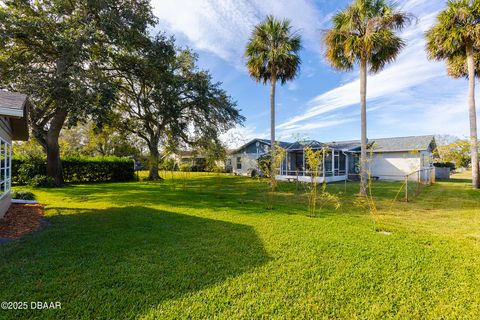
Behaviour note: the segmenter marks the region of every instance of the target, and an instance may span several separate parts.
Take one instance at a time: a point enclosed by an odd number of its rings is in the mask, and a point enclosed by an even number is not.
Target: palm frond
[[[250,38],[245,50],[245,56],[247,59],[247,67],[252,78],[259,82],[265,83],[269,81],[274,77],[279,80],[283,84],[287,81],[295,78],[298,73],[301,62],[299,55],[301,48],[301,38],[299,34],[293,31],[289,20],[278,20],[271,16],[267,16],[265,21],[256,26]]]
[[[436,23],[433,27],[426,32],[426,49],[429,59],[436,60],[444,60],[464,54],[466,45],[473,45],[480,48],[480,23],[477,21],[480,16],[480,1],[476,0],[472,1],[468,0],[450,0],[447,5],[447,8],[438,15]]]
[[[415,20],[414,16],[406,12],[397,9],[396,5],[385,0],[355,0],[351,5],[344,10],[337,13],[332,19],[332,28],[324,33],[323,40],[326,47],[326,58],[334,68],[347,71],[352,69],[355,64],[362,60],[366,60],[370,67],[370,72],[374,73],[382,70],[384,66],[395,59],[405,44],[403,40],[396,35],[395,32],[403,29]]]

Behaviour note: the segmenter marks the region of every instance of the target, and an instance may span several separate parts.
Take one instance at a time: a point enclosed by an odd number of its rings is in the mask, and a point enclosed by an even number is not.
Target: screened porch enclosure
[[[312,147],[313,150],[321,150],[323,161],[316,175],[319,183],[326,182],[342,181],[346,179],[348,174],[348,155],[344,151],[328,147]],[[295,180],[310,182],[313,173],[308,164],[308,161],[305,157],[304,147],[300,148],[291,148],[287,149],[286,157],[282,163],[279,170],[278,180],[288,181]]]

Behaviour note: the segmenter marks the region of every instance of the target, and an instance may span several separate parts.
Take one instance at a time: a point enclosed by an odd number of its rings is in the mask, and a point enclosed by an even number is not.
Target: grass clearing
[[[61,301],[62,310],[34,310],[0,311],[0,318],[26,318],[109,319],[202,318],[215,316],[219,318],[419,318],[477,318],[480,314],[480,194],[469,189],[469,181],[461,176],[428,188],[411,202],[392,202],[400,183],[375,182],[373,191],[382,232],[377,232],[372,218],[366,210],[355,206],[358,183],[331,184],[326,189],[342,198],[342,207],[336,211],[326,204],[314,218],[308,216],[307,197],[292,184],[280,184],[273,211],[266,209],[264,192],[269,186],[259,180],[216,174],[189,173],[185,182],[181,173],[164,173],[165,181],[78,185],[57,189],[32,189],[38,200],[46,205],[46,213],[53,225],[43,232],[0,246],[0,301]]]

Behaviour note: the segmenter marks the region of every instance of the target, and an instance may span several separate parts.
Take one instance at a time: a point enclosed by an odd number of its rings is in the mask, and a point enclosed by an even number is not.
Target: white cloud
[[[278,18],[287,18],[292,20],[293,30],[299,30],[309,45],[314,49],[319,46],[318,34],[322,21],[313,0],[298,0],[294,1],[284,0],[268,0],[258,1],[236,0],[153,0],[154,13],[160,19],[160,27],[165,28],[170,31],[183,36],[187,39],[190,45],[197,49],[212,53],[234,65],[242,64],[243,51],[253,28],[257,23],[264,19],[267,14],[272,14]]]
[[[407,41],[407,46],[396,60],[380,73],[375,75],[369,75],[367,83],[367,93],[369,112],[375,111],[372,118],[379,127],[384,127],[390,122],[390,131],[408,130],[415,132],[430,130],[434,133],[448,133],[461,134],[469,127],[462,121],[452,121],[452,118],[457,119],[466,112],[465,99],[465,81],[448,79],[443,63],[428,61],[426,56],[424,34],[427,29],[433,24],[441,6],[433,4],[429,1],[411,0],[405,3],[403,8],[416,14],[419,18],[419,22],[404,31],[402,35]],[[324,119],[333,116],[346,121],[338,121],[339,126],[351,119],[351,110],[355,107],[358,122],[358,108],[360,97],[359,91],[360,87],[358,76],[351,78],[352,74],[347,74],[348,82],[317,96],[310,100],[303,112],[278,125],[278,130],[286,130],[323,128],[328,123],[335,125],[335,121]],[[405,124],[405,119],[414,119]],[[344,112],[350,112],[348,117]]]
[[[255,138],[267,138],[268,134],[267,132],[261,133],[257,131],[256,127],[252,126],[248,126],[242,127],[243,126],[238,126],[230,130],[220,136],[221,141],[225,144],[228,149],[235,149],[241,146],[251,140]]]

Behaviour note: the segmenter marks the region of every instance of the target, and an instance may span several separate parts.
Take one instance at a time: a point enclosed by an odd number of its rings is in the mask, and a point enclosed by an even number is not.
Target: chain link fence
[[[409,201],[416,197],[428,186],[432,185],[435,181],[435,170],[434,166],[429,168],[424,168],[413,172],[405,176],[404,181],[404,200]]]

